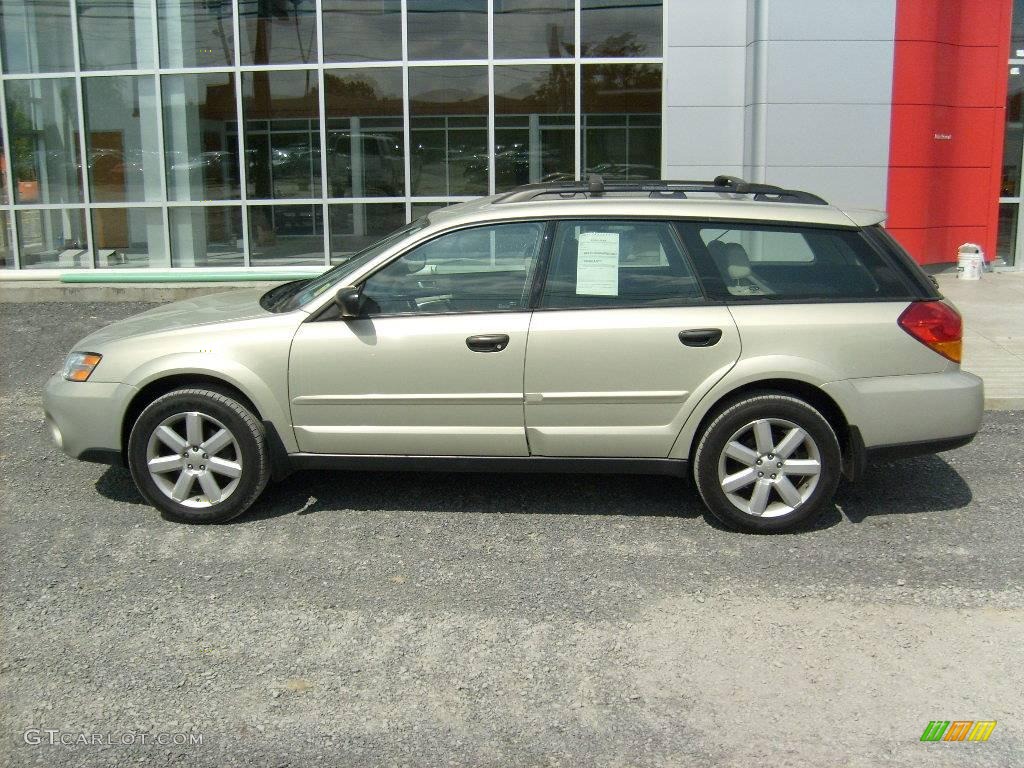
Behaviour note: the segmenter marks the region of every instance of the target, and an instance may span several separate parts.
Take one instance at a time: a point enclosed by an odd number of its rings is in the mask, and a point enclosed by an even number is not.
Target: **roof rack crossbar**
[[[586,181],[550,182],[524,185],[516,188],[497,199],[496,203],[526,202],[542,197],[559,197],[568,199],[582,195],[590,197],[602,196],[611,193],[648,193],[648,197],[668,197],[685,198],[688,193],[713,193],[750,196],[756,202],[791,202],[818,205],[828,205],[827,201],[816,195],[805,191],[789,189],[767,184],[749,182],[737,177],[721,175],[710,181],[676,180],[605,181],[600,175],[591,174]]]

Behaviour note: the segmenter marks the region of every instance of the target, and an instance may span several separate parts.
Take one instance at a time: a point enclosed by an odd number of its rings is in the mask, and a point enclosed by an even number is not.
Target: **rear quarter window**
[[[727,222],[701,223],[682,224],[683,238],[698,267],[710,295],[716,298],[732,301],[773,300],[844,301],[907,299],[911,292],[903,275],[859,230],[785,225]]]

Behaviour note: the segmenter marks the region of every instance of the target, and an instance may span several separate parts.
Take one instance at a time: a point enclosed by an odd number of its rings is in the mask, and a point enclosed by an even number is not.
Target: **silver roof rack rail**
[[[749,196],[756,202],[777,202],[828,205],[827,201],[809,192],[782,188],[774,185],[748,182],[740,178],[722,174],[711,181],[673,180],[607,181],[597,174],[590,174],[586,181],[550,182],[524,185],[516,188],[496,199],[495,203],[525,202],[544,198],[569,199],[580,197],[598,197],[610,194],[636,194],[654,198],[667,198],[686,199],[688,194],[701,194],[714,193]]]

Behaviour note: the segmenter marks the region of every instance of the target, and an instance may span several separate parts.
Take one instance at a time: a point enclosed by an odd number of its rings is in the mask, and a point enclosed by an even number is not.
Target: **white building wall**
[[[709,178],[719,173],[739,174],[745,178],[814,191],[841,206],[885,208],[888,166],[896,0],[681,0],[666,0],[664,170],[668,178]]]
[[[745,131],[744,124],[748,0],[669,0],[664,4],[665,30],[663,161],[665,177],[677,179],[708,179],[722,173],[743,175]]]

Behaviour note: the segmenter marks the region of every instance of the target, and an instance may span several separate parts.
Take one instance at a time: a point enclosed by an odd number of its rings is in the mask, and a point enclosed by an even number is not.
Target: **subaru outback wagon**
[[[145,499],[175,519],[193,522],[224,521],[249,509],[268,482],[298,469],[643,473],[691,476],[711,514],[733,528],[770,533],[809,524],[829,505],[842,475],[856,480],[869,460],[951,449],[968,443],[979,429],[983,405],[982,381],[960,369],[962,325],[959,314],[883,228],[881,213],[841,210],[808,193],[721,177],[711,182],[577,182],[538,184],[437,211],[406,226],[318,277],[263,290],[240,290],[166,305],[114,324],[83,339],[45,389],[46,420],[53,439],[73,458],[126,464]]]

